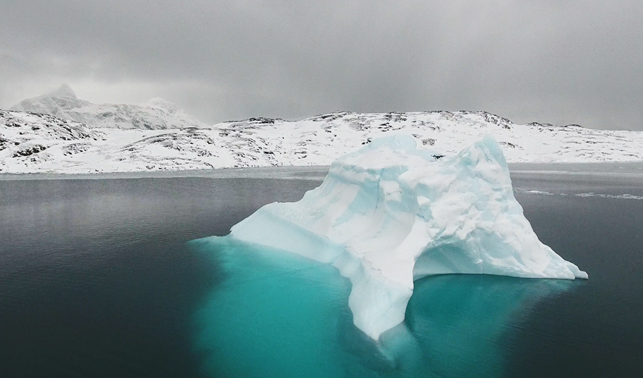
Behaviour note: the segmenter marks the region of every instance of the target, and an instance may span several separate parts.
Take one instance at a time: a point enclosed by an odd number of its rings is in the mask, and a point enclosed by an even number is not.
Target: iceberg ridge
[[[271,203],[231,228],[231,236],[240,240],[289,251],[321,262],[332,263],[353,284],[349,302],[355,326],[377,341],[380,335],[403,321],[407,304],[413,292],[413,281],[426,276],[440,274],[493,274],[519,277],[568,279],[587,278],[587,274],[563,259],[550,248],[539,241],[514,196],[508,168],[500,147],[493,138],[488,137],[450,158],[442,158],[429,150],[417,147],[414,137],[407,135],[398,135],[376,140],[357,151],[337,159],[321,185],[305,194],[301,201],[290,203]]]

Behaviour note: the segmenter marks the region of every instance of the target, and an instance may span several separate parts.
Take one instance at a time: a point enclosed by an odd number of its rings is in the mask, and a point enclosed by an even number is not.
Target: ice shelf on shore
[[[352,283],[349,305],[355,325],[375,341],[385,332],[403,321],[407,304],[413,292],[413,281],[426,276],[441,274],[490,274],[532,278],[553,278],[564,279],[587,278],[587,274],[563,259],[550,248],[539,241],[521,207],[514,197],[508,168],[500,147],[493,138],[487,137],[452,157],[442,157],[426,149],[418,148],[413,136],[397,135],[373,141],[357,151],[343,156],[334,162],[321,186],[306,193],[301,201],[293,203],[273,203],[265,206],[232,228],[231,235],[237,239],[299,254],[320,262],[331,263]]]

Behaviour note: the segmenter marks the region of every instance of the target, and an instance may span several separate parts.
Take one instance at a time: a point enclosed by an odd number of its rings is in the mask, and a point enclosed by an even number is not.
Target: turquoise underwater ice
[[[506,331],[520,326],[535,303],[557,295],[574,287],[574,282],[563,280],[531,279],[486,275],[445,275],[428,277],[417,281],[414,292],[407,308],[405,321],[382,335],[378,341],[374,341],[354,326],[347,301],[352,285],[332,265],[317,262],[300,256],[238,241],[227,236],[195,240],[190,243],[194,252],[209,255],[225,274],[224,279],[205,300],[194,316],[194,349],[202,358],[203,376],[220,377],[455,377],[469,376],[497,378],[503,375],[512,334]]]

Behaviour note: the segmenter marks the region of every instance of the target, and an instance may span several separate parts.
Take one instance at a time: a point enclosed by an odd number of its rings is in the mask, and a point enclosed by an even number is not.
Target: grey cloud
[[[148,1],[24,1],[6,5],[0,15],[0,107],[9,107],[28,91],[44,92],[62,81],[97,87],[140,82],[159,91],[156,95],[169,99],[206,122],[261,116],[296,118],[337,110],[373,112],[448,109],[488,110],[521,122],[580,123],[590,127],[642,129],[643,68],[643,4],[633,0],[595,1],[538,1],[516,0],[466,1],[401,1],[371,0],[308,2],[279,0],[154,2]],[[117,94],[107,92],[97,100],[117,102]]]

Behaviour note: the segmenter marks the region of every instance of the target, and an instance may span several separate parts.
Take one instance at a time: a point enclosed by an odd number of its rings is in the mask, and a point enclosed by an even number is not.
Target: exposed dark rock
[[[13,157],[15,158],[20,157],[24,157],[32,155],[40,152],[46,150],[47,147],[46,147],[42,145],[33,145],[35,146],[28,147],[18,151],[14,152]]]

